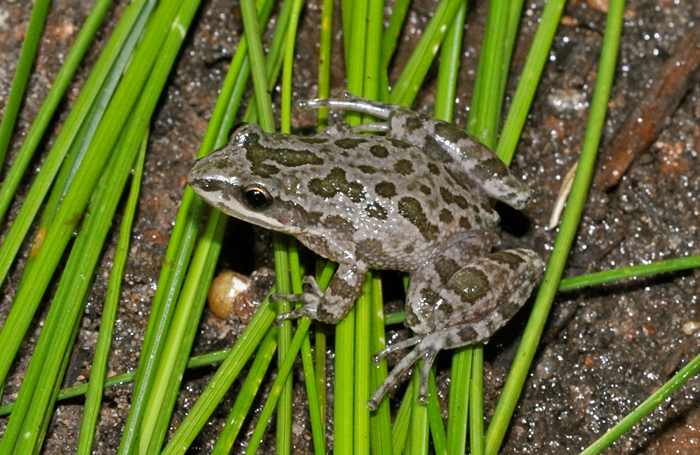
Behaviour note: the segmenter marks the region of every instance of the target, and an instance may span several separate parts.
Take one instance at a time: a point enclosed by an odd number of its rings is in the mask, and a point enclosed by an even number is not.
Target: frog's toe
[[[383,358],[390,352],[416,344],[418,345],[397,364],[388,376],[373,394],[367,405],[370,410],[376,410],[380,402],[389,390],[398,383],[402,375],[409,370],[414,363],[422,358],[423,362],[420,373],[420,381],[418,399],[419,403],[426,403],[428,394],[428,382],[430,370],[437,355],[443,346],[442,340],[435,337],[428,336],[424,337],[414,337],[389,347],[381,351],[375,358]]]
[[[380,362],[390,354],[390,353],[413,346],[417,344],[421,341],[423,337],[419,336],[415,336],[406,340],[396,343],[390,345],[383,349],[372,358],[372,362],[376,364]]]
[[[312,292],[306,292],[299,294],[274,293],[271,297],[272,300],[282,300],[290,302],[303,302],[302,306],[290,312],[278,315],[277,318],[277,322],[279,323],[287,319],[294,319],[303,316],[307,316],[313,319],[318,319],[317,315],[319,306],[321,303],[323,298],[323,294],[319,294],[315,292],[318,286],[314,280],[311,284]]]
[[[307,316],[312,319],[317,319],[317,307],[313,305],[304,305],[290,312],[278,315],[276,318],[276,323],[279,324],[289,319],[294,319],[298,318],[302,316]]]
[[[316,280],[313,276],[309,275],[306,275],[303,279],[303,283],[309,285],[311,289],[311,293],[320,298],[324,295],[324,293],[321,289]]]

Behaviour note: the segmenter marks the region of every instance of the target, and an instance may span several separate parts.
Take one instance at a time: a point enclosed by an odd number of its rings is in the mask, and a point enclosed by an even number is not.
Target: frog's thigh
[[[492,240],[485,232],[477,230],[471,230],[454,235],[446,241],[426,260],[424,265],[410,275],[410,282],[406,299],[407,315],[406,324],[417,332],[425,334],[434,331],[438,328],[432,326],[431,316],[435,307],[439,304],[441,297],[439,293],[441,289],[445,288],[456,273],[480,257],[486,255],[491,248]]]
[[[407,316],[407,324],[418,333],[429,334],[431,338],[439,337],[440,349],[448,349],[486,341],[514,315],[526,301],[535,285],[540,281],[544,264],[535,252],[525,249],[514,249],[489,254],[474,260],[453,274],[445,286],[437,292],[437,299],[431,311],[424,310],[417,315],[412,306],[407,308],[407,313],[414,313],[413,319]],[[414,325],[408,322],[413,320],[419,322]]]

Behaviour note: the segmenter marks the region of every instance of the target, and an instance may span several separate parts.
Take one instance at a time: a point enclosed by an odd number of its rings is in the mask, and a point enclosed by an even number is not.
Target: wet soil
[[[501,453],[514,454],[575,454],[596,439],[700,352],[699,272],[693,270],[559,294]],[[153,121],[140,207],[135,225],[110,362],[111,373],[135,370],[159,271],[185,184],[185,174],[193,162],[233,51],[243,29],[237,2],[210,0],[203,2]],[[700,88],[696,81],[668,120],[654,143],[639,156],[618,186],[605,193],[591,192],[564,275],[570,276],[700,253],[698,227],[700,208]],[[586,126],[605,25],[605,1],[571,0],[567,6],[512,167],[535,189],[536,201],[519,216],[503,209],[505,241],[531,246],[548,258],[558,231],[546,228],[562,178],[577,160]],[[607,147],[677,43],[700,23],[696,0],[632,0],[627,3],[621,47],[601,149]],[[692,379],[610,449],[613,454],[695,454],[700,437],[700,380]],[[89,10],[77,0],[54,0],[10,153],[12,158]],[[66,378],[66,385],[84,381],[89,372],[116,236],[114,231],[105,250]],[[6,99],[29,18],[30,2],[0,1],[0,99]],[[486,346],[486,412],[489,419],[512,361],[527,315],[527,308]],[[320,2],[314,1],[305,7],[297,45],[298,62],[295,78],[295,100],[315,96]],[[465,125],[488,2],[470,3],[454,123]],[[131,387],[127,385],[107,390],[96,440],[96,453],[115,454],[129,406]],[[44,453],[73,453],[83,404],[77,399],[59,405],[49,428]],[[201,353],[230,346],[242,329],[239,321],[221,321],[205,309],[194,353]],[[436,1],[413,1],[391,75],[396,78],[435,8]],[[109,14],[109,23],[102,28],[57,117],[64,119],[124,5],[121,1]],[[512,70],[519,75],[544,4],[539,0],[525,5]],[[214,368],[188,371],[171,425],[175,429],[196,400]],[[295,454],[311,451],[302,374],[295,370]],[[209,453],[240,385],[239,381],[223,402],[216,417],[203,431],[189,453]],[[14,399],[41,326],[35,322],[9,379],[4,400]],[[5,318],[23,267],[19,264],[2,288],[1,321]],[[61,124],[56,121],[17,197],[20,202]],[[435,67],[413,108],[429,113],[434,101]],[[316,123],[311,113],[295,116],[294,131],[309,132]],[[343,87],[343,61],[333,64],[334,90],[339,94]],[[230,235],[250,238],[259,235],[233,221]],[[230,245],[223,261],[237,264],[240,253]],[[269,256],[240,267],[247,270],[269,262]],[[448,374],[438,375],[439,389],[447,391]],[[335,34],[337,55],[341,55],[340,33]],[[508,83],[511,96],[518,78]],[[1,432],[7,419],[0,419]]]

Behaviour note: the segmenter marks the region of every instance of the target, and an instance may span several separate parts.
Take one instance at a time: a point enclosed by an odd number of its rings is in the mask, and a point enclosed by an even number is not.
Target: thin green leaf
[[[216,266],[228,218],[219,211],[213,211],[198,245],[189,270],[170,326],[162,355],[159,360],[152,391],[149,397],[139,435],[140,453],[154,454],[160,452],[170,424],[172,414],[180,387],[180,381],[172,378],[182,378],[195,337],[198,333],[199,323]]]
[[[629,278],[636,278],[663,273],[667,273],[694,268],[700,267],[700,256],[689,256],[691,257],[678,258],[662,261],[655,262],[589,274],[570,278],[562,279],[559,286],[559,291],[565,291],[579,289],[585,287],[612,282]]]
[[[122,279],[128,255],[132,226],[138,202],[148,139],[148,133],[143,138],[134,170],[131,187],[123,218],[103,309],[99,333],[94,355],[85,403],[76,453],[78,455],[88,455],[92,453],[92,449],[96,425],[100,410],[107,371],[107,363],[112,340],[112,332],[114,328],[120,295]]]
[[[0,249],[0,283],[4,280],[17,253],[67,153],[81,130],[81,126],[92,109],[98,97],[108,94],[105,99],[110,99],[112,94],[105,87],[106,82],[110,77],[117,81],[121,74],[120,62],[125,66],[140,35],[156,0],[142,0],[132,4],[125,11],[83,88],[42,167],[7,235]],[[0,219],[3,218],[33,154],[26,151],[17,157],[0,188]]]
[[[456,95],[456,84],[459,73],[462,40],[468,1],[464,0],[457,12],[455,17],[448,30],[441,46],[441,51],[434,111],[435,117],[448,122],[452,121],[454,106]]]
[[[496,153],[507,165],[511,162],[537,88],[545,64],[547,60],[553,39],[565,4],[565,0],[551,0],[545,5],[542,16],[524,67],[496,148]]]
[[[470,400],[469,407],[470,452],[474,455],[482,455],[484,452],[484,427],[483,404],[483,345],[480,344],[469,347],[472,353],[472,363],[470,385],[469,396]]]
[[[414,380],[410,380],[403,397],[392,428],[392,451],[393,455],[399,455],[404,452],[406,445],[411,421],[411,417],[413,405],[417,403],[415,396],[414,389],[417,389],[417,385]]]
[[[212,452],[212,455],[226,455],[230,454],[234,443],[246,418],[247,418],[256,395],[262,382],[265,377],[277,345],[276,339],[277,337],[276,329],[270,330],[262,341],[257,351],[250,369],[233,406],[227,420]]]
[[[16,188],[16,180],[13,176],[23,174],[42,138],[44,133],[60,102],[77,68],[89,46],[98,28],[113,0],[99,0],[94,6],[79,33],[61,68],[52,84],[51,88],[25,138],[3,186],[2,192],[11,187],[10,195]],[[7,203],[3,203],[0,212],[0,220],[4,217]],[[0,155],[4,154],[8,144],[0,145]],[[38,3],[49,3],[43,1],[35,4],[33,13],[42,7]],[[0,126],[0,132],[5,125],[5,117],[3,117],[3,126]],[[8,106],[12,99],[12,93],[8,100]],[[22,56],[18,68],[22,65]],[[7,184],[9,178],[13,183]],[[0,157],[0,163],[4,159]],[[30,30],[32,25],[30,21]]]
[[[413,396],[409,398],[414,401],[412,409],[410,424],[410,432],[408,436],[408,453],[411,455],[427,455],[429,446],[429,433],[428,410],[427,405],[418,402],[418,396],[420,376],[420,372],[423,362],[421,359],[415,366],[413,376],[411,380],[413,383]]]
[[[681,386],[700,372],[700,355],[698,355],[687,365],[682,369],[653,394],[638,406],[631,413],[626,416],[616,425],[583,451],[579,455],[596,455],[601,453],[608,447],[622,436],[626,432],[664,402],[667,398]]]
[[[392,89],[390,99],[391,103],[406,106],[411,105],[435,57],[449,25],[454,21],[456,15],[464,0],[442,0],[438,6],[433,17],[424,32],[422,37],[397,81]]]
[[[3,163],[9,144],[25,91],[40,39],[51,0],[37,0],[34,4],[28,27],[10,92],[0,126],[0,164]]]
[[[319,41],[319,64],[318,87],[318,98],[328,98],[330,95],[330,81],[331,59],[333,24],[333,10],[334,0],[323,0],[322,5],[322,10],[321,27]],[[328,124],[328,108],[317,110],[317,127],[318,131],[323,130]]]
[[[370,271],[366,276],[363,284],[361,293],[355,304],[355,367],[354,374],[355,378],[354,391],[354,423],[353,428],[354,434],[353,445],[355,454],[369,454],[370,432],[370,412],[366,405],[371,395],[370,386],[371,345],[370,336],[371,332],[370,301],[372,274]]]
[[[515,360],[503,390],[486,437],[486,454],[494,455],[498,452],[521,391],[537,346],[564,268],[571,244],[575,235],[587,194],[599,144],[616,63],[625,0],[613,0],[610,4],[597,82],[591,106],[591,110],[574,184],[562,219],[562,223],[543,282],[537,295],[533,309]]]
[[[187,450],[209,417],[260,344],[272,325],[277,314],[269,300],[265,299],[244,331],[212,379],[174,435],[163,450],[162,455],[184,454]]]
[[[435,368],[434,365],[431,369],[429,378],[428,413],[428,417],[435,453],[442,455],[446,454],[446,436],[442,418],[441,408],[435,382]]]
[[[503,99],[503,94],[501,88],[503,84],[502,79],[508,76],[501,72],[508,62],[504,44],[506,40],[509,15],[510,0],[494,0],[489,5],[489,11],[477,71],[477,78],[474,88],[467,130],[481,142],[491,148],[495,147]]]
[[[390,403],[387,399],[380,402],[376,411],[371,413],[370,432],[372,452],[377,454],[384,455],[391,455],[392,449],[391,414]],[[371,335],[370,340],[372,344],[371,353],[377,353],[386,347],[386,335],[384,323],[384,314],[382,284],[380,272],[374,272],[372,276],[371,289]],[[372,365],[370,370],[371,376],[371,392],[377,389],[387,376],[387,363],[385,358],[378,365]]]

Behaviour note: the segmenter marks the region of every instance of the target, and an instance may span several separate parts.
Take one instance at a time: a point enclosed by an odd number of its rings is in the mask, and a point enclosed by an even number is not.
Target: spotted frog
[[[429,369],[439,351],[486,341],[519,310],[541,278],[544,265],[537,253],[522,248],[491,252],[497,242],[493,230],[500,219],[489,203],[489,196],[521,210],[530,200],[533,192],[489,149],[452,124],[399,107],[347,95],[341,99],[319,99],[301,103],[302,108],[326,107],[372,114],[383,121],[352,128],[346,123],[331,127],[312,137],[264,133],[257,124],[245,124],[234,131],[228,145],[197,162],[188,175],[189,184],[200,197],[226,214],[266,228],[292,235],[311,250],[340,264],[325,293],[310,276],[304,279],[310,289],[302,294],[277,294],[273,298],[303,302],[303,306],[278,318],[295,318],[303,315],[328,323],[336,323],[345,316],[359,293],[367,269],[384,269],[408,272],[410,280],[406,298],[406,324],[416,336],[391,346],[374,356],[377,362],[392,351],[415,346],[398,364],[367,404],[374,410],[383,396],[420,357],[424,360],[420,376],[419,401],[426,401]],[[361,131],[383,132],[387,135],[363,135]]]

